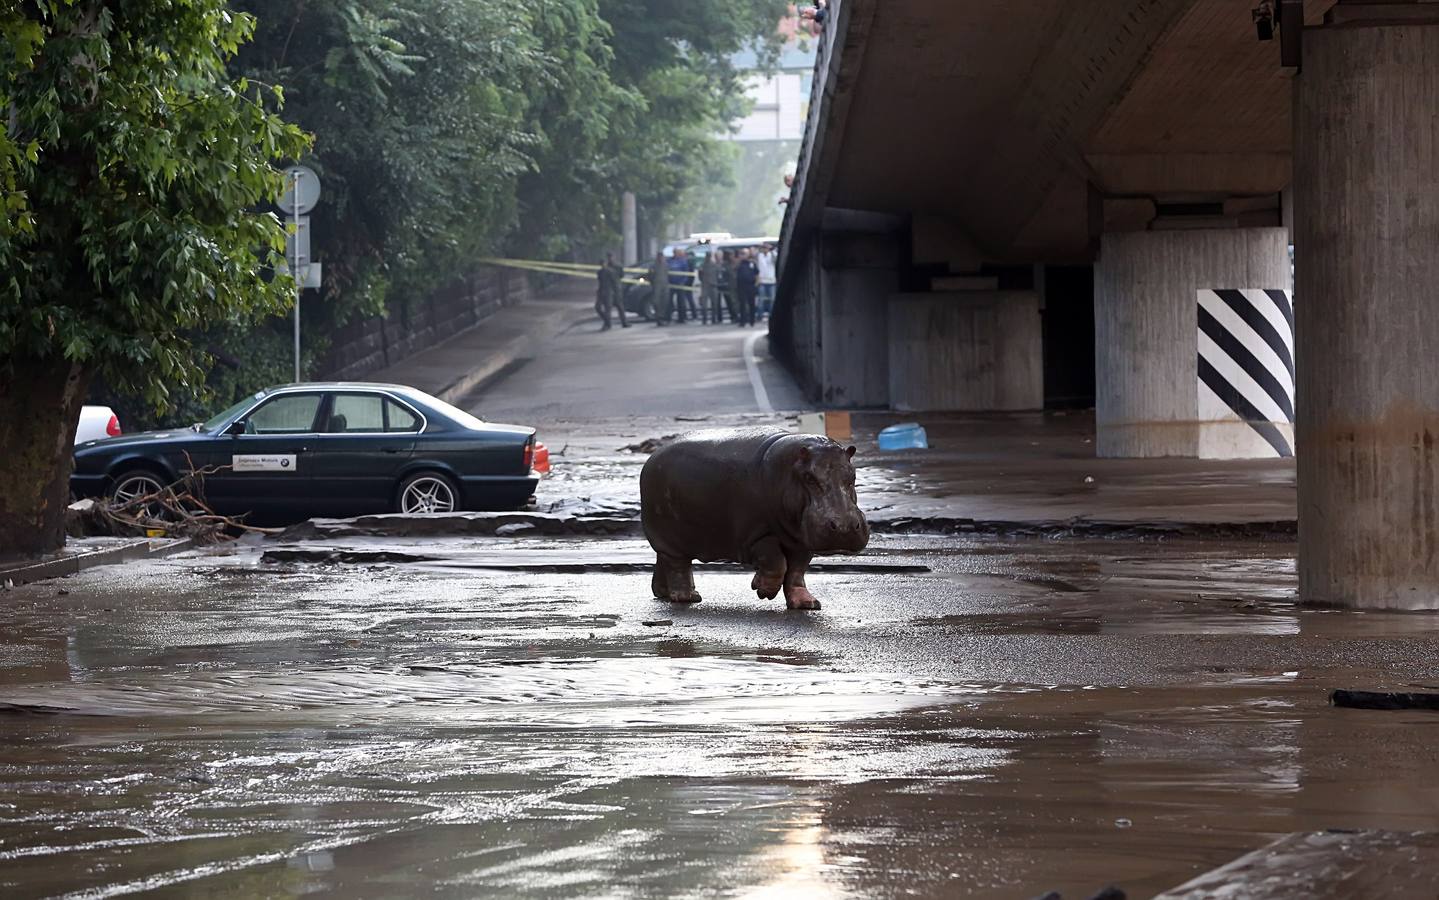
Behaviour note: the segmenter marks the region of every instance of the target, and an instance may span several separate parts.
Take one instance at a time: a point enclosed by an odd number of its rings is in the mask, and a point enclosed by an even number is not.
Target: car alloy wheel
[[[429,475],[421,475],[406,482],[401,494],[400,511],[406,514],[423,514],[446,513],[454,511],[456,507],[455,493],[448,481],[441,476]]]
[[[131,473],[121,477],[115,484],[110,495],[112,502],[118,506],[126,505],[141,497],[156,494],[163,490],[164,486],[156,476],[145,473]]]

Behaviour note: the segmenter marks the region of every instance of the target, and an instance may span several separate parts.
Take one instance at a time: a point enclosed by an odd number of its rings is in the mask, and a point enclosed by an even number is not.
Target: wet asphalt
[[[664,897],[1033,897],[1053,889],[1082,898],[1111,883],[1140,898],[1175,886],[1290,832],[1331,828],[1436,829],[1435,713],[1336,709],[1327,702],[1332,688],[1439,690],[1439,621],[1430,616],[1312,610],[1298,604],[1290,540],[1016,538],[878,534],[868,552],[810,577],[824,610],[798,613],[752,595],[747,573],[719,566],[697,572],[702,604],[676,607],[649,597],[646,544],[634,538],[352,538],[242,543],[25,586],[0,594],[0,896]],[[540,501],[623,506],[628,462],[613,439],[646,432],[693,401],[681,396],[667,409],[585,418],[558,406],[534,420],[575,439]],[[647,349],[653,366],[681,371],[704,350],[728,367],[730,338],[717,332]],[[554,389],[528,366],[475,401],[514,419],[525,392]],[[566,335],[569,368],[594,384],[595,335]],[[714,416],[753,415],[736,383]],[[705,376],[711,390],[735,377],[728,368]]]

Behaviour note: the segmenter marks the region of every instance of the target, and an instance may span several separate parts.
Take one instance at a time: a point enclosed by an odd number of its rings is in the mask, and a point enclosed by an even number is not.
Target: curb
[[[144,559],[170,556],[193,548],[193,541],[189,538],[161,539],[139,538],[132,540],[55,558],[0,566],[0,583],[8,582],[14,585],[26,584],[48,579],[67,576],[92,568]]]

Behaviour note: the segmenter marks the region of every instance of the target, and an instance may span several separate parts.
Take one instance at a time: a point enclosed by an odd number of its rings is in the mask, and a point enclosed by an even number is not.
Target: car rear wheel
[[[398,493],[398,512],[405,514],[429,514],[454,512],[458,507],[458,491],[453,482],[447,477],[438,473],[422,472],[408,477],[402,481]]]

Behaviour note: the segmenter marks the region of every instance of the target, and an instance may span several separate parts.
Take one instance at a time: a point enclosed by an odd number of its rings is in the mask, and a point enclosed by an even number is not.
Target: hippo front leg
[[[770,537],[757,542],[750,550],[750,555],[754,562],[756,571],[751,586],[761,599],[771,600],[778,596],[783,587],[787,566],[786,557],[777,539]]]
[[[697,603],[703,599],[694,587],[692,561],[685,559],[658,554],[652,582],[652,589],[655,597],[678,603]]]
[[[784,579],[784,592],[788,609],[820,610],[821,606],[819,600],[810,593],[805,584],[805,575],[812,558],[811,554],[794,552],[787,554],[787,567]]]

